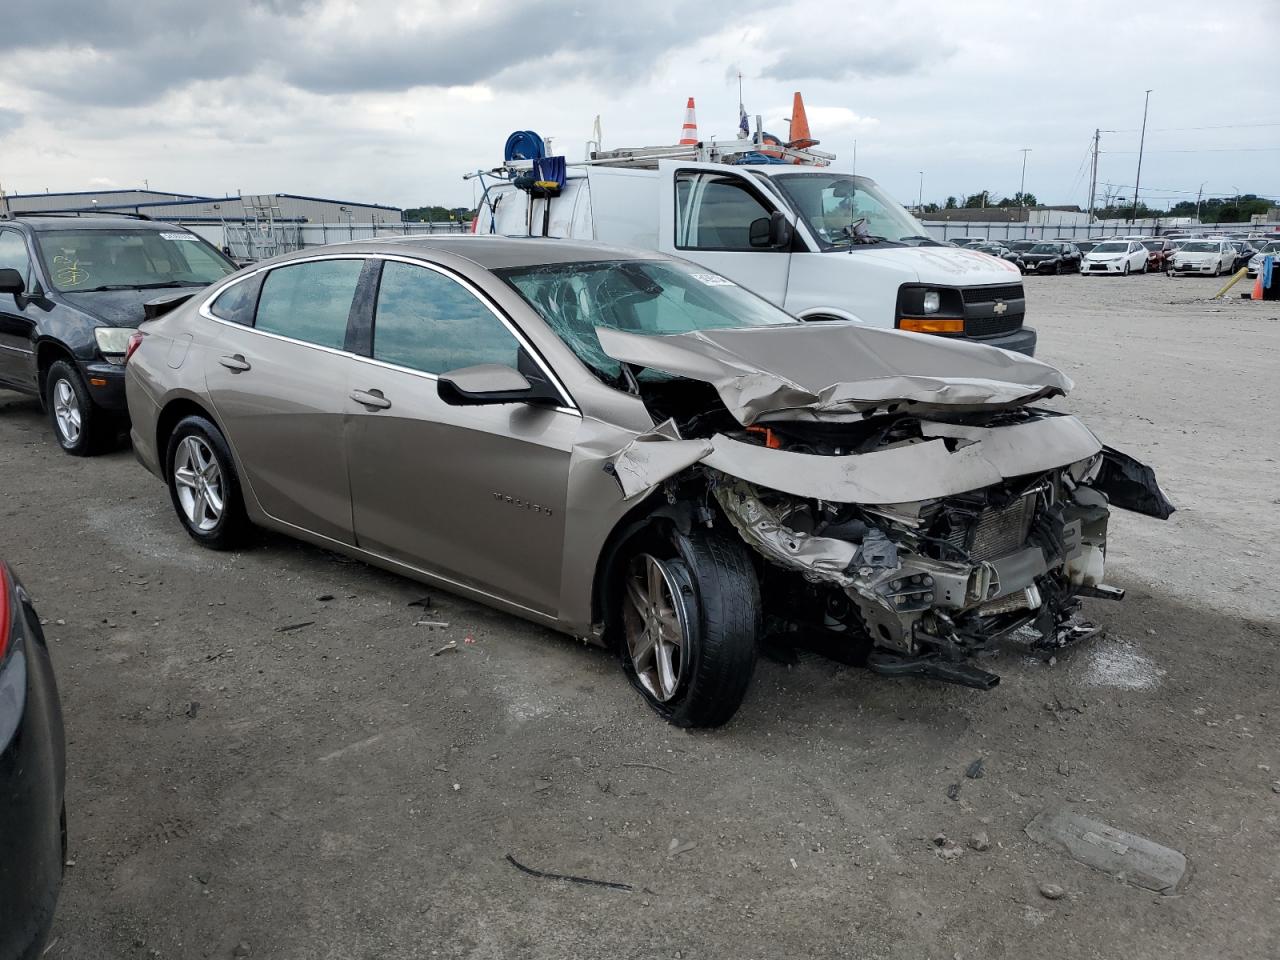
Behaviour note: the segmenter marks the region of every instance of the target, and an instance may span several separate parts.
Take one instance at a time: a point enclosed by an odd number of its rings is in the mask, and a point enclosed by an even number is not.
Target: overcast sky
[[[1203,2],[911,2],[612,0],[349,2],[342,0],[231,0],[181,4],[159,0],[5,0],[0,40],[0,184],[9,192],[62,191],[130,186],[203,194],[289,192],[405,206],[472,203],[463,172],[497,165],[508,133],[528,128],[554,138],[556,151],[578,160],[599,113],[606,147],[666,144],[677,140],[686,96],[696,96],[701,136],[733,137],[737,124],[737,72],[742,70],[747,112],[784,137],[793,90],[803,91],[814,136],[849,170],[856,138],[858,172],[875,177],[903,202],[915,202],[922,170],[925,202],[987,189],[1003,196],[1018,191],[1023,148],[1027,146],[1026,188],[1045,203],[1084,203],[1088,197],[1088,151],[1095,126],[1104,130],[1100,181],[1132,188],[1144,89],[1153,87],[1142,179],[1144,200],[1241,191],[1280,196],[1280,73],[1274,40],[1280,36],[1280,5],[1269,0],[1233,6]]]

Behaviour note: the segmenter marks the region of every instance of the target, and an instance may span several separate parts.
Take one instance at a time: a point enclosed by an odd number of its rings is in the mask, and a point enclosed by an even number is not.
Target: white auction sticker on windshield
[[[177,233],[163,232],[159,235],[164,239],[178,241],[198,241],[199,238],[196,235],[187,233]]]
[[[692,276],[705,285],[712,286],[736,286],[732,281],[719,275],[703,273],[693,273]]]

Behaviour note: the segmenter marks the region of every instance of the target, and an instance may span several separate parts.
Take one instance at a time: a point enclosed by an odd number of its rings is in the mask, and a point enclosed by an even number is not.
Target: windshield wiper
[[[202,287],[208,285],[198,281],[178,281],[177,280],[135,284],[105,284],[70,292],[95,292],[125,290],[136,290],[185,287],[192,286]]]

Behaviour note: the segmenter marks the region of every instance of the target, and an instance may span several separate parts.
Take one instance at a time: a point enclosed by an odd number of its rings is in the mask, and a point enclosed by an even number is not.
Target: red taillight
[[[126,364],[130,358],[136,351],[141,344],[146,334],[141,331],[135,331],[129,338],[124,356]]]
[[[0,561],[0,662],[4,659],[10,640],[10,627],[11,607],[10,602],[11,580],[7,568],[4,563]]]

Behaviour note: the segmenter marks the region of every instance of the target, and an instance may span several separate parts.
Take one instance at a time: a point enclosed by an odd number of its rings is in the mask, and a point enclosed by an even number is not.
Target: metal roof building
[[[278,222],[344,224],[368,224],[399,223],[402,219],[402,209],[386,205],[330,199],[285,193],[216,197],[139,189],[8,195],[4,199],[12,212],[67,212],[106,211],[140,213],[157,220],[190,224],[255,222],[269,219]]]

